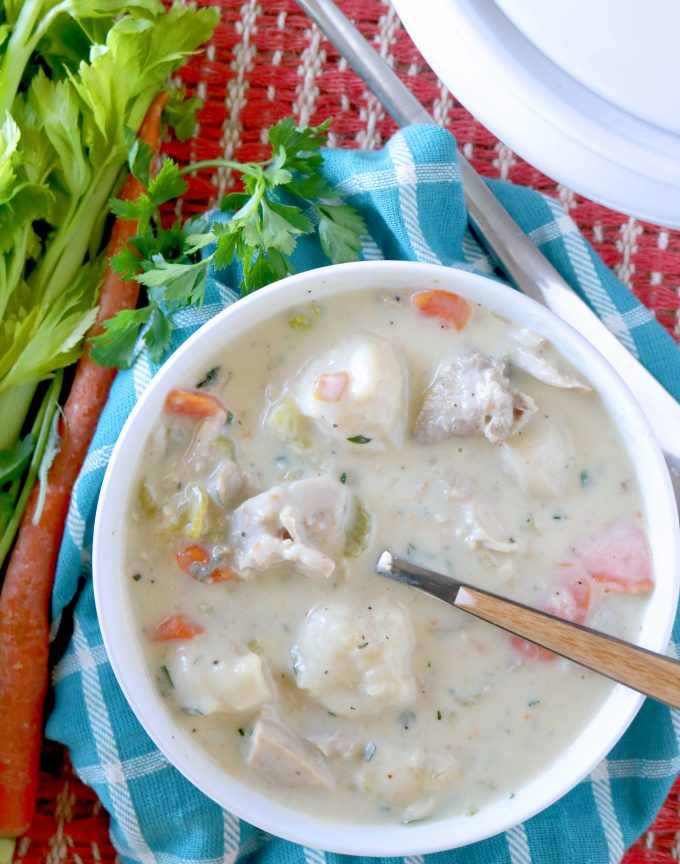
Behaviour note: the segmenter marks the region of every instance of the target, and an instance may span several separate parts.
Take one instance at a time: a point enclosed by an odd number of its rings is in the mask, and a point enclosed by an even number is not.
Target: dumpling
[[[553,411],[551,416],[539,415],[527,428],[510,440],[503,443],[500,449],[502,465],[505,471],[516,479],[524,492],[544,498],[558,495],[564,491],[574,462],[574,451],[572,439],[566,422],[561,415]]]
[[[394,347],[382,339],[367,334],[352,337],[333,346],[330,350],[306,364],[291,389],[299,411],[306,417],[310,418],[323,433],[334,439],[344,442],[351,438],[359,436],[370,439],[374,449],[388,442],[400,443],[404,432],[406,412],[406,386],[405,363]]]
[[[262,659],[254,652],[237,653],[216,639],[198,638],[176,648],[168,661],[167,668],[173,687],[173,696],[184,712],[201,714],[254,712],[272,699],[272,689],[267,679]]]
[[[387,707],[400,707],[410,704],[415,696],[416,686],[411,670],[411,658],[414,642],[409,615],[401,604],[389,598],[378,598],[368,605],[339,601],[319,605],[310,611],[303,625],[293,652],[297,686],[306,691],[333,713],[352,718],[375,715]]]
[[[537,408],[530,396],[512,388],[506,376],[503,362],[476,351],[457,356],[441,365],[433,382],[425,394],[422,407],[416,421],[415,431],[416,439],[424,443],[432,443],[454,436],[470,437],[481,432],[492,443],[506,440],[523,428]]]
[[[341,553],[344,546],[351,496],[344,484],[329,476],[321,476],[274,487],[242,503],[233,513],[231,529],[231,545],[234,551],[233,563],[239,577],[246,579],[275,565],[288,563],[304,575],[315,577],[329,577],[335,570],[333,556]]]
[[[437,794],[444,790],[456,778],[462,776],[462,772],[451,756],[444,754],[428,754],[423,748],[403,749],[388,745],[378,745],[370,759],[358,772],[358,785],[382,803],[398,809],[403,822],[417,821],[430,815],[437,803]]]

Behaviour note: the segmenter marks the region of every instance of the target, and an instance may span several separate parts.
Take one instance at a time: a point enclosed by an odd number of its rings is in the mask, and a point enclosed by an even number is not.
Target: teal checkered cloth
[[[126,418],[157,369],[143,352],[133,369],[117,377],[72,497],[52,601],[55,622],[72,609],[73,630],[69,645],[55,672],[55,706],[47,724],[47,736],[68,745],[75,770],[85,783],[94,788],[111,817],[111,837],[123,861],[186,864],[256,860],[260,864],[336,864],[342,856],[302,847],[270,836],[241,821],[206,798],[167,762],[143,731],[121,693],[107,659],[95,613],[90,566],[93,522],[100,486],[114,443]],[[429,864],[521,864],[556,862],[560,864],[614,864],[652,821],[680,767],[680,715],[648,699],[624,738],[594,773],[548,810],[501,836],[462,849],[425,856]],[[363,259],[421,260],[490,274],[493,268],[468,230],[454,141],[448,132],[429,126],[413,126],[396,134],[382,152],[326,151],[323,173],[362,213],[369,229],[362,246]],[[496,181],[490,186],[508,210],[566,279],[624,343],[675,396],[680,399],[680,352],[668,335],[602,263],[559,204],[535,192]],[[204,307],[176,315],[175,349],[200,325],[237,298],[232,287],[239,275],[225,270],[210,279]],[[297,271],[328,264],[315,240],[303,238],[293,258]],[[421,864],[422,859],[410,857],[403,864]]]

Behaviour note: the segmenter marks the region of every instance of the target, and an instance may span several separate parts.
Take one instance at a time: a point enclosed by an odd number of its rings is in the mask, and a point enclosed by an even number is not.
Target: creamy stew
[[[479,306],[444,291],[394,292],[387,290],[317,299],[238,335],[187,388],[170,392],[144,451],[132,497],[126,541],[126,577],[142,643],[157,688],[181,726],[227,770],[262,792],[307,812],[356,823],[408,822],[457,813],[477,814],[489,801],[514,794],[572,742],[612,690],[606,680],[373,572],[382,549],[627,640],[635,640],[645,596],[652,588],[649,554],[636,478],[615,426],[588,381],[539,336]]]

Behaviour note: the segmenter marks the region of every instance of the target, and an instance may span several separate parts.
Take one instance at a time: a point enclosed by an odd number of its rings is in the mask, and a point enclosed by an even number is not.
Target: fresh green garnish
[[[206,280],[211,266],[220,271],[235,260],[241,267],[240,291],[244,295],[294,272],[290,258],[301,236],[317,233],[323,251],[333,264],[357,260],[365,224],[355,208],[338,201],[338,192],[325,181],[320,172],[323,160],[320,148],[326,143],[329,120],[316,127],[297,129],[292,118],[283,119],[268,130],[271,157],[261,162],[241,163],[225,159],[206,160],[181,168],[168,158],[156,178],[150,179],[150,153],[129,136],[129,168],[146,190],[134,201],[113,201],[112,212],[125,219],[139,219],[139,232],[111,263],[122,278],[138,280],[146,289],[147,305],[117,315],[105,324],[105,332],[94,339],[93,355],[100,364],[128,368],[138,354],[140,334],[152,360],[158,361],[169,348],[174,327],[172,316],[178,309],[203,303]],[[185,175],[198,169],[226,167],[241,174],[245,191],[227,194],[220,203],[222,218],[206,217],[166,229],[161,225],[160,206],[187,191]],[[312,313],[291,318],[291,327],[309,328],[321,311],[312,303]]]
[[[582,469],[580,473],[579,478],[581,487],[584,488],[590,485],[592,479],[590,473],[586,469]]]
[[[368,437],[361,435],[358,435],[347,438],[350,443],[361,444],[365,444],[370,443],[372,439]]]
[[[347,481],[347,474],[348,473],[344,472],[340,475],[339,480],[339,482],[344,485]]]

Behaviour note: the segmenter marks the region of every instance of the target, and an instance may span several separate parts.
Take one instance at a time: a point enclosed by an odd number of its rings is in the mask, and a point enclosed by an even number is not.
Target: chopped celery
[[[202,538],[206,533],[208,529],[208,494],[203,486],[195,485],[189,488],[187,495],[187,501],[188,521],[185,529],[185,533],[188,538],[194,540]]]
[[[225,456],[234,459],[236,450],[233,440],[230,437],[223,435],[217,437],[211,442],[210,447],[211,451],[216,455],[223,457]]]
[[[355,508],[352,523],[347,534],[344,553],[347,557],[357,557],[366,550],[369,542],[372,528],[372,516],[366,509],[361,502],[357,502]]]
[[[293,316],[288,322],[289,326],[293,329],[306,330],[310,329],[317,322],[321,316],[321,309],[313,302],[309,307],[309,312],[300,312]]]
[[[288,394],[271,405],[265,417],[264,424],[269,431],[298,450],[307,450],[311,443],[308,438],[309,428],[307,420],[299,411],[293,397]]]
[[[155,516],[159,511],[159,505],[149,484],[145,477],[140,486],[138,500],[139,508],[142,515],[149,518]]]

